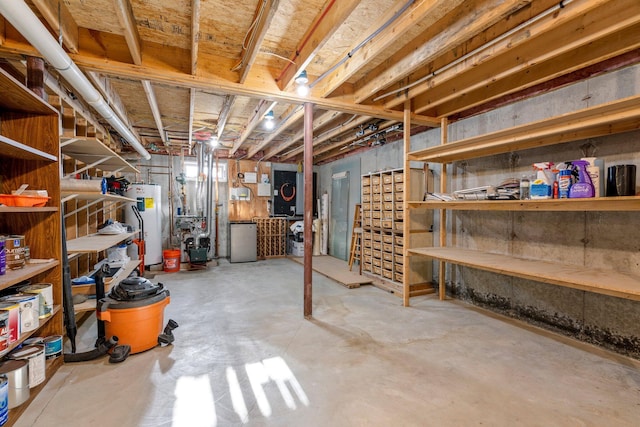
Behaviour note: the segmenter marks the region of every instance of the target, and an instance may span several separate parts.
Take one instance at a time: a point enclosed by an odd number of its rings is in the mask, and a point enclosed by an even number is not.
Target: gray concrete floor
[[[90,362],[63,365],[15,426],[285,426],[453,426],[480,425],[503,426],[637,426],[640,419],[640,363],[451,301],[441,302],[434,296],[412,298],[412,308],[403,308],[399,298],[369,285],[349,290],[314,272],[314,320],[302,319],[303,266],[285,258],[242,264],[223,263],[206,271],[158,274],[153,282],[161,282],[171,290],[171,301],[164,316],[178,321],[175,344],[131,356],[123,363],[110,365],[105,358]],[[96,337],[95,321],[84,323],[79,335],[79,352],[90,348]]]

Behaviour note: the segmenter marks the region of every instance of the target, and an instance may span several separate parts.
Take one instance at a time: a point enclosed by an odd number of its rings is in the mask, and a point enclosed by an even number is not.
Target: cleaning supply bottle
[[[569,191],[569,198],[587,198],[594,197],[595,191],[590,177],[587,171],[588,161],[582,160],[576,160],[571,162],[574,168],[578,170],[578,181],[572,185]]]
[[[542,162],[540,163],[535,163],[533,166],[536,171],[536,179],[531,183],[530,194],[531,199],[549,199],[552,195],[552,189],[553,177],[551,169],[553,162]]]
[[[572,171],[568,166],[567,168],[559,170],[558,175],[558,197],[562,199],[563,198],[568,198],[570,189],[572,182]]]
[[[603,196],[604,184],[604,164],[603,160],[592,157],[585,157],[580,159],[589,162],[589,164],[587,167],[587,173],[589,174],[592,183],[594,187],[594,197],[599,197]]]

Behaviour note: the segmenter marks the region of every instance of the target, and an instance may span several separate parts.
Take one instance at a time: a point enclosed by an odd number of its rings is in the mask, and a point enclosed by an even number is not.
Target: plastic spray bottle
[[[571,185],[569,192],[569,198],[587,198],[594,197],[595,193],[594,187],[590,177],[587,171],[588,161],[582,160],[576,160],[571,162],[574,168],[578,169],[578,181]]]

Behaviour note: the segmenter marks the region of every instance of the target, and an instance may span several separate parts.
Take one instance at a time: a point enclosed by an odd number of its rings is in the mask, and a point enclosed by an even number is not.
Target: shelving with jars
[[[555,211],[559,212],[618,211],[640,211],[640,197],[636,196],[579,199],[450,201],[425,201],[413,198],[406,204],[410,211],[428,209],[441,210],[440,243],[438,247],[412,245],[408,251],[410,255],[423,258],[427,262],[439,260],[439,290],[441,300],[445,295],[445,262],[546,283],[634,300],[640,300],[640,277],[611,269],[594,268],[587,265],[572,265],[511,255],[446,245],[446,211],[460,210],[475,211]],[[440,192],[447,193],[446,166],[450,162],[557,144],[631,131],[640,128],[640,94],[630,97],[510,128],[453,142],[447,140],[447,120],[442,121],[442,143],[437,146],[415,151],[407,150],[407,161],[419,161],[442,164]]]
[[[362,271],[379,279],[375,284],[400,296],[403,294],[403,281],[406,274],[410,285],[410,292],[412,296],[434,292],[430,283],[432,274],[430,265],[422,263],[417,264],[405,262],[404,253],[405,240],[411,240],[415,245],[426,246],[431,244],[432,215],[428,211],[420,218],[416,217],[409,235],[405,236],[403,225],[405,217],[403,201],[407,197],[415,198],[422,197],[430,182],[430,171],[419,169],[410,169],[409,175],[405,174],[404,169],[395,169],[366,174],[361,176],[362,226],[363,230],[362,241]]]
[[[24,184],[29,184],[28,189],[47,191],[49,199],[44,207],[20,207],[0,206],[0,234],[23,235],[25,243],[30,249],[30,261],[22,268],[8,271],[0,277],[0,290],[6,291],[10,287],[29,281],[33,283],[51,283],[54,306],[51,316],[39,319],[38,329],[22,334],[17,341],[9,345],[9,351],[31,336],[63,335],[62,284],[61,254],[62,256],[59,174],[59,124],[58,113],[5,71],[0,68],[0,161],[2,165],[0,172],[0,193],[9,194]],[[62,363],[62,357],[46,360],[46,381],[30,390],[30,397],[28,401],[9,411],[8,425],[13,424]]]

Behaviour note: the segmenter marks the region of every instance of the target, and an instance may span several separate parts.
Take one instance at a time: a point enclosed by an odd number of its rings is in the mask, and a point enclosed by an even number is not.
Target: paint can
[[[6,273],[6,248],[5,243],[6,239],[5,236],[0,236],[0,275],[5,275]]]
[[[43,345],[31,345],[27,346],[24,346],[10,353],[8,357],[15,360],[28,360],[29,382],[29,388],[33,388],[42,383],[43,383],[46,378],[45,349]]]
[[[38,296],[39,302],[38,304],[39,318],[46,318],[52,315],[53,309],[53,288],[51,283],[39,283],[18,288],[20,292],[26,294],[33,294]]]
[[[62,345],[63,339],[62,335],[53,335],[47,337],[43,339],[43,341],[45,348],[45,359],[50,359],[58,357],[62,354]]]
[[[10,269],[19,269],[24,267],[25,263],[24,253],[25,239],[25,235],[10,235],[5,237],[6,263],[6,267]]]
[[[8,409],[9,411],[8,402],[8,380],[4,377],[0,377],[0,426],[5,425],[8,420]]]
[[[10,335],[9,320],[9,313],[5,311],[0,311],[0,356],[6,354],[9,350],[9,339]]]
[[[4,311],[8,313],[9,342],[9,344],[16,342],[20,338],[21,332],[20,311],[20,307],[18,303],[4,302],[0,302],[0,311]]]
[[[28,366],[28,360],[5,360],[0,365],[0,376],[5,376],[8,381],[8,408],[12,409],[22,404],[28,400],[30,396]]]
[[[4,302],[15,303],[19,304],[20,318],[20,322],[21,332],[23,333],[35,330],[39,327],[39,298],[37,295],[25,294],[16,294],[3,297],[0,301]]]
[[[31,337],[23,341],[23,345],[34,345],[38,344],[43,345],[44,343],[44,338],[42,337]]]

